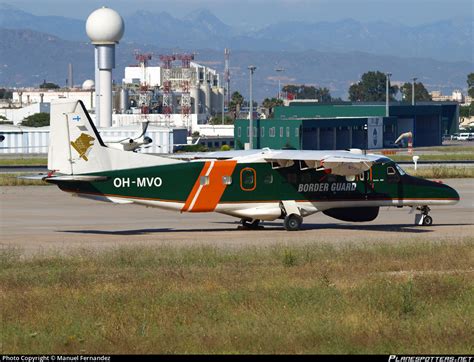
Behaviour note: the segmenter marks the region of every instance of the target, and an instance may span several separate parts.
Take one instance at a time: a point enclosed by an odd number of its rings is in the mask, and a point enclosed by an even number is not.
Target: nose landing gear
[[[430,226],[432,225],[433,221],[432,217],[428,215],[431,210],[426,204],[425,206],[417,207],[417,210],[421,210],[421,214],[417,214],[415,217],[415,225]]]

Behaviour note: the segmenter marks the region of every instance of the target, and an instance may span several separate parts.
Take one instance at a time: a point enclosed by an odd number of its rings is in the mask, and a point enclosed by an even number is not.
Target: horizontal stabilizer
[[[105,176],[99,176],[79,175],[61,175],[63,176],[58,176],[44,177],[44,180],[48,182],[55,183],[56,181],[65,182],[91,182],[106,181],[108,178]]]
[[[47,174],[38,174],[36,175],[24,175],[16,177],[19,179],[34,180],[44,180],[47,176]]]

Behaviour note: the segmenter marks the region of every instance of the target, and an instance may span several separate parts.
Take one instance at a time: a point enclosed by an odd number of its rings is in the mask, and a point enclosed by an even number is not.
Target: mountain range
[[[237,29],[224,23],[207,9],[200,9],[192,12],[181,19],[175,17],[165,11],[156,13],[143,10],[124,16],[126,30],[123,41],[156,46],[164,48],[207,49],[221,50],[226,47],[238,50],[273,51],[304,51],[308,50],[345,52],[350,51],[360,51],[369,53],[410,57],[423,57],[449,61],[473,61],[473,29],[474,21],[472,17],[445,20],[416,26],[409,26],[391,23],[379,20],[365,23],[350,19],[328,22],[280,22],[260,28],[256,26],[250,30]],[[66,40],[87,41],[84,30],[85,20],[81,20],[57,16],[37,16],[26,12],[9,4],[0,4],[0,27],[10,29],[28,29],[55,35]]]
[[[473,70],[473,56],[472,19],[450,20],[414,27],[408,27],[384,22],[362,23],[351,19],[335,22],[301,23],[291,22],[274,24],[260,29],[243,31],[226,25],[208,10],[197,10],[180,19],[165,12],[155,13],[139,11],[124,17],[126,30],[123,39],[117,47],[117,65],[114,71],[114,79],[119,82],[123,76],[123,67],[136,62],[133,54],[136,49],[155,54],[152,63],[158,63],[158,54],[180,51],[196,52],[196,60],[223,72],[223,47],[231,47],[231,88],[240,90],[245,96],[248,86],[248,64],[257,65],[255,76],[255,95],[257,99],[276,95],[279,75],[282,83],[313,84],[330,88],[332,95],[345,98],[350,84],[357,81],[363,73],[369,70],[392,71],[394,80],[407,81],[415,75],[430,90],[440,90],[447,93],[453,89],[466,87],[466,75]],[[89,43],[83,27],[86,21],[56,16],[35,16],[10,5],[0,4],[0,85],[15,86],[39,85],[44,79],[64,85],[67,74],[67,63],[73,63],[76,83],[93,77],[93,48]],[[282,67],[286,70],[277,76],[276,67]]]

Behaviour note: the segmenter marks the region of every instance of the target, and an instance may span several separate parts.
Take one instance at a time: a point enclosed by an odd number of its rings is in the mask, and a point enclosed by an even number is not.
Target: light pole
[[[278,100],[282,99],[281,98],[281,80],[279,75],[278,77]],[[277,68],[274,70],[278,73],[282,72],[286,69],[282,68]]]
[[[363,127],[364,131],[365,140],[364,151],[364,155],[368,154],[367,153],[368,145],[368,125],[366,124],[365,123]]]
[[[412,88],[412,106],[416,105],[415,104],[415,83],[417,79],[415,76],[414,78],[411,79],[413,79]]]
[[[386,73],[386,117],[389,117],[389,88],[390,78],[392,74],[390,73]]]
[[[248,68],[250,72],[250,79],[249,84],[250,90],[249,111],[249,149],[253,149],[253,88],[252,90],[253,84],[253,74],[256,69],[256,66],[250,65]]]

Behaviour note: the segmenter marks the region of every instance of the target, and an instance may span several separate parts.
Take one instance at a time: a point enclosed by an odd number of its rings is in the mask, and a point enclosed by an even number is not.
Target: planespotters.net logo
[[[406,356],[390,355],[388,361],[391,362],[474,362],[474,357],[470,356]]]

